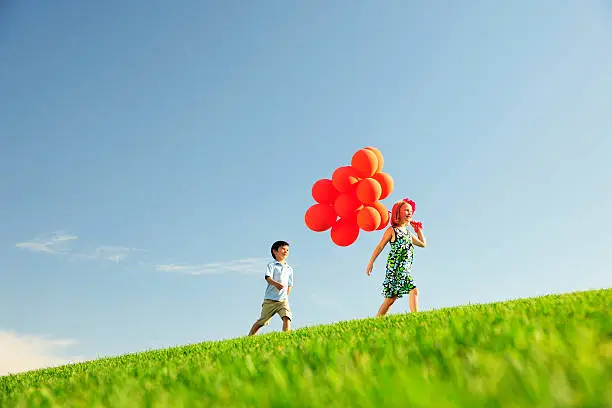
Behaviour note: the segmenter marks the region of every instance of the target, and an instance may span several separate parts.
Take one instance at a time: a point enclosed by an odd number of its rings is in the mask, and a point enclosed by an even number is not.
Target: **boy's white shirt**
[[[287,291],[288,287],[293,286],[293,268],[286,262],[282,263],[276,260],[269,262],[266,268],[265,277],[269,277],[283,285],[283,289],[279,291],[276,287],[267,283],[264,299],[277,300],[275,301],[288,300],[288,296]]]

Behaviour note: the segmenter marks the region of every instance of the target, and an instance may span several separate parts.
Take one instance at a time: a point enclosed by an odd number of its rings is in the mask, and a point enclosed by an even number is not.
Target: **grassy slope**
[[[466,306],[412,314],[391,315],[383,319],[372,318],[301,329],[289,334],[276,333],[146,352],[0,378],[0,406],[33,407],[58,406],[153,406],[157,407],[206,406],[302,406],[306,407],[335,406],[379,407],[383,406],[482,407],[553,407],[562,406],[599,407],[612,405],[612,318],[609,310],[612,303],[612,289],[607,289],[481,305]]]

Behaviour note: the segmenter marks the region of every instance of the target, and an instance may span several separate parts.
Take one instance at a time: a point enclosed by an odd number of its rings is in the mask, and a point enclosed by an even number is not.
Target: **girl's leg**
[[[376,317],[385,316],[391,306],[395,301],[398,298],[396,297],[397,296],[389,298],[385,298],[377,313]]]
[[[413,312],[417,312],[418,310],[418,288],[413,288],[409,293],[409,303],[410,311]]]

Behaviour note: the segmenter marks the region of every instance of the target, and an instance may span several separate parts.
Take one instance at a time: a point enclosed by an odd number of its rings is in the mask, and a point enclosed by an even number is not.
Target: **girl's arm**
[[[416,230],[418,237],[413,234],[411,234],[412,236],[412,240],[414,245],[424,248],[426,247],[426,239],[423,234],[421,228],[416,229]]]
[[[370,276],[373,266],[374,262],[385,246],[390,240],[395,232],[393,230],[390,226],[385,232],[382,237],[379,243],[375,248],[366,269],[366,275]]]

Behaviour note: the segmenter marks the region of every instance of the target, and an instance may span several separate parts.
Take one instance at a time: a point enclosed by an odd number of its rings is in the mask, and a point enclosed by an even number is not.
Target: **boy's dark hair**
[[[283,246],[289,246],[289,243],[285,241],[280,240],[273,243],[271,249],[271,253],[273,258],[276,259],[274,253],[274,251],[278,251],[279,248]]]

